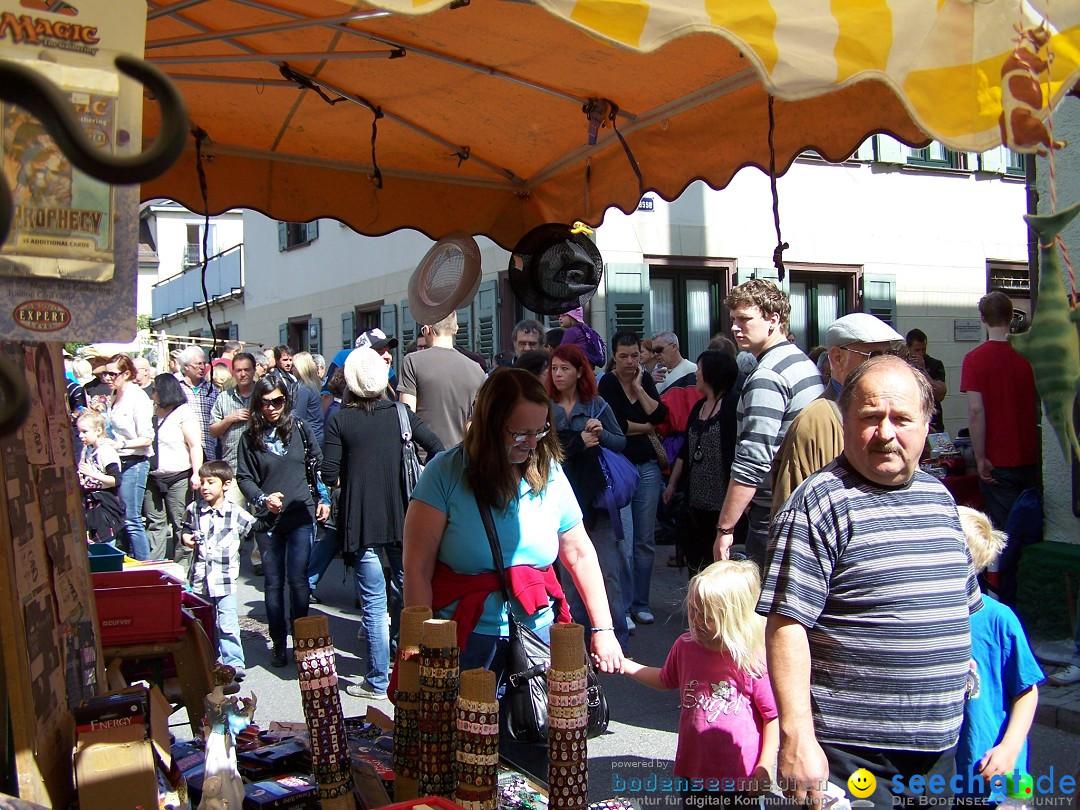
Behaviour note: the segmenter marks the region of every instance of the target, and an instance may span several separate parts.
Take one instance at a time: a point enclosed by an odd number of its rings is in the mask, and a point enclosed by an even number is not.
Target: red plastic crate
[[[206,633],[212,651],[216,655],[218,651],[216,632],[216,618],[213,605],[201,597],[189,591],[183,591],[181,597],[182,607],[186,609],[199,621]]]
[[[112,646],[173,640],[183,635],[180,610],[182,585],[179,581],[160,571],[152,570],[125,571],[93,574],[94,595],[98,614],[100,639],[103,646]]]

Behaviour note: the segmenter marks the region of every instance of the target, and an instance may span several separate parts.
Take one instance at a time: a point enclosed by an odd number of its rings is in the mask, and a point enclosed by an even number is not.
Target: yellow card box
[[[116,810],[118,796],[123,796],[129,807],[157,808],[158,804],[158,785],[156,773],[158,764],[166,771],[171,765],[168,724],[171,706],[157,688],[134,687],[122,693],[144,694],[149,719],[147,723],[117,724],[110,722],[100,724],[91,730],[87,727],[78,732],[74,755],[75,778],[81,810]]]

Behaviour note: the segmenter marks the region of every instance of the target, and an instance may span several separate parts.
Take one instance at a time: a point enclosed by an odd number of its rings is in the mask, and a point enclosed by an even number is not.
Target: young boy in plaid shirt
[[[197,499],[187,507],[182,535],[183,544],[195,550],[192,571],[192,585],[194,592],[214,605],[220,662],[235,669],[235,681],[241,681],[245,674],[245,662],[238,624],[236,586],[239,575],[241,541],[255,522],[255,518],[242,508],[228,501],[225,495],[235,475],[226,461],[215,460],[204,463],[199,470],[201,499]]]

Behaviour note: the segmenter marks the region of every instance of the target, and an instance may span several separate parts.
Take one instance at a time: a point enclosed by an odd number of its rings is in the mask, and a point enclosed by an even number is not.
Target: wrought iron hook
[[[114,60],[118,70],[141,83],[151,91],[162,110],[161,131],[148,151],[132,156],[114,156],[91,145],[71,110],[70,102],[55,84],[38,72],[17,63],[0,60],[0,98],[32,112],[72,164],[94,178],[112,184],[134,184],[157,177],[169,168],[179,156],[185,145],[189,125],[186,106],[177,88],[159,69],[140,59],[122,54]],[[8,235],[13,205],[11,193],[4,178],[0,178],[0,244]]]

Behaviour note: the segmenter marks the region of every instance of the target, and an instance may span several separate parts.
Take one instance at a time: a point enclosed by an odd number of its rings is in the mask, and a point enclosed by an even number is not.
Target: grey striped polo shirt
[[[772,461],[791,423],[802,409],[822,393],[823,385],[817,366],[795,345],[785,341],[768,349],[758,357],[758,364],[745,381],[738,405],[738,442],[731,470],[731,479],[748,486],[757,487],[752,503],[771,508],[771,469]]]
[[[920,471],[903,487],[887,488],[870,482],[853,470],[842,456],[802,482],[773,521],[759,613],[788,616],[807,627],[811,657],[810,692],[818,741],[899,750],[943,751],[956,743],[963,717],[965,684],[970,656],[969,615],[982,607],[980,595],[953,499],[939,481]]]

